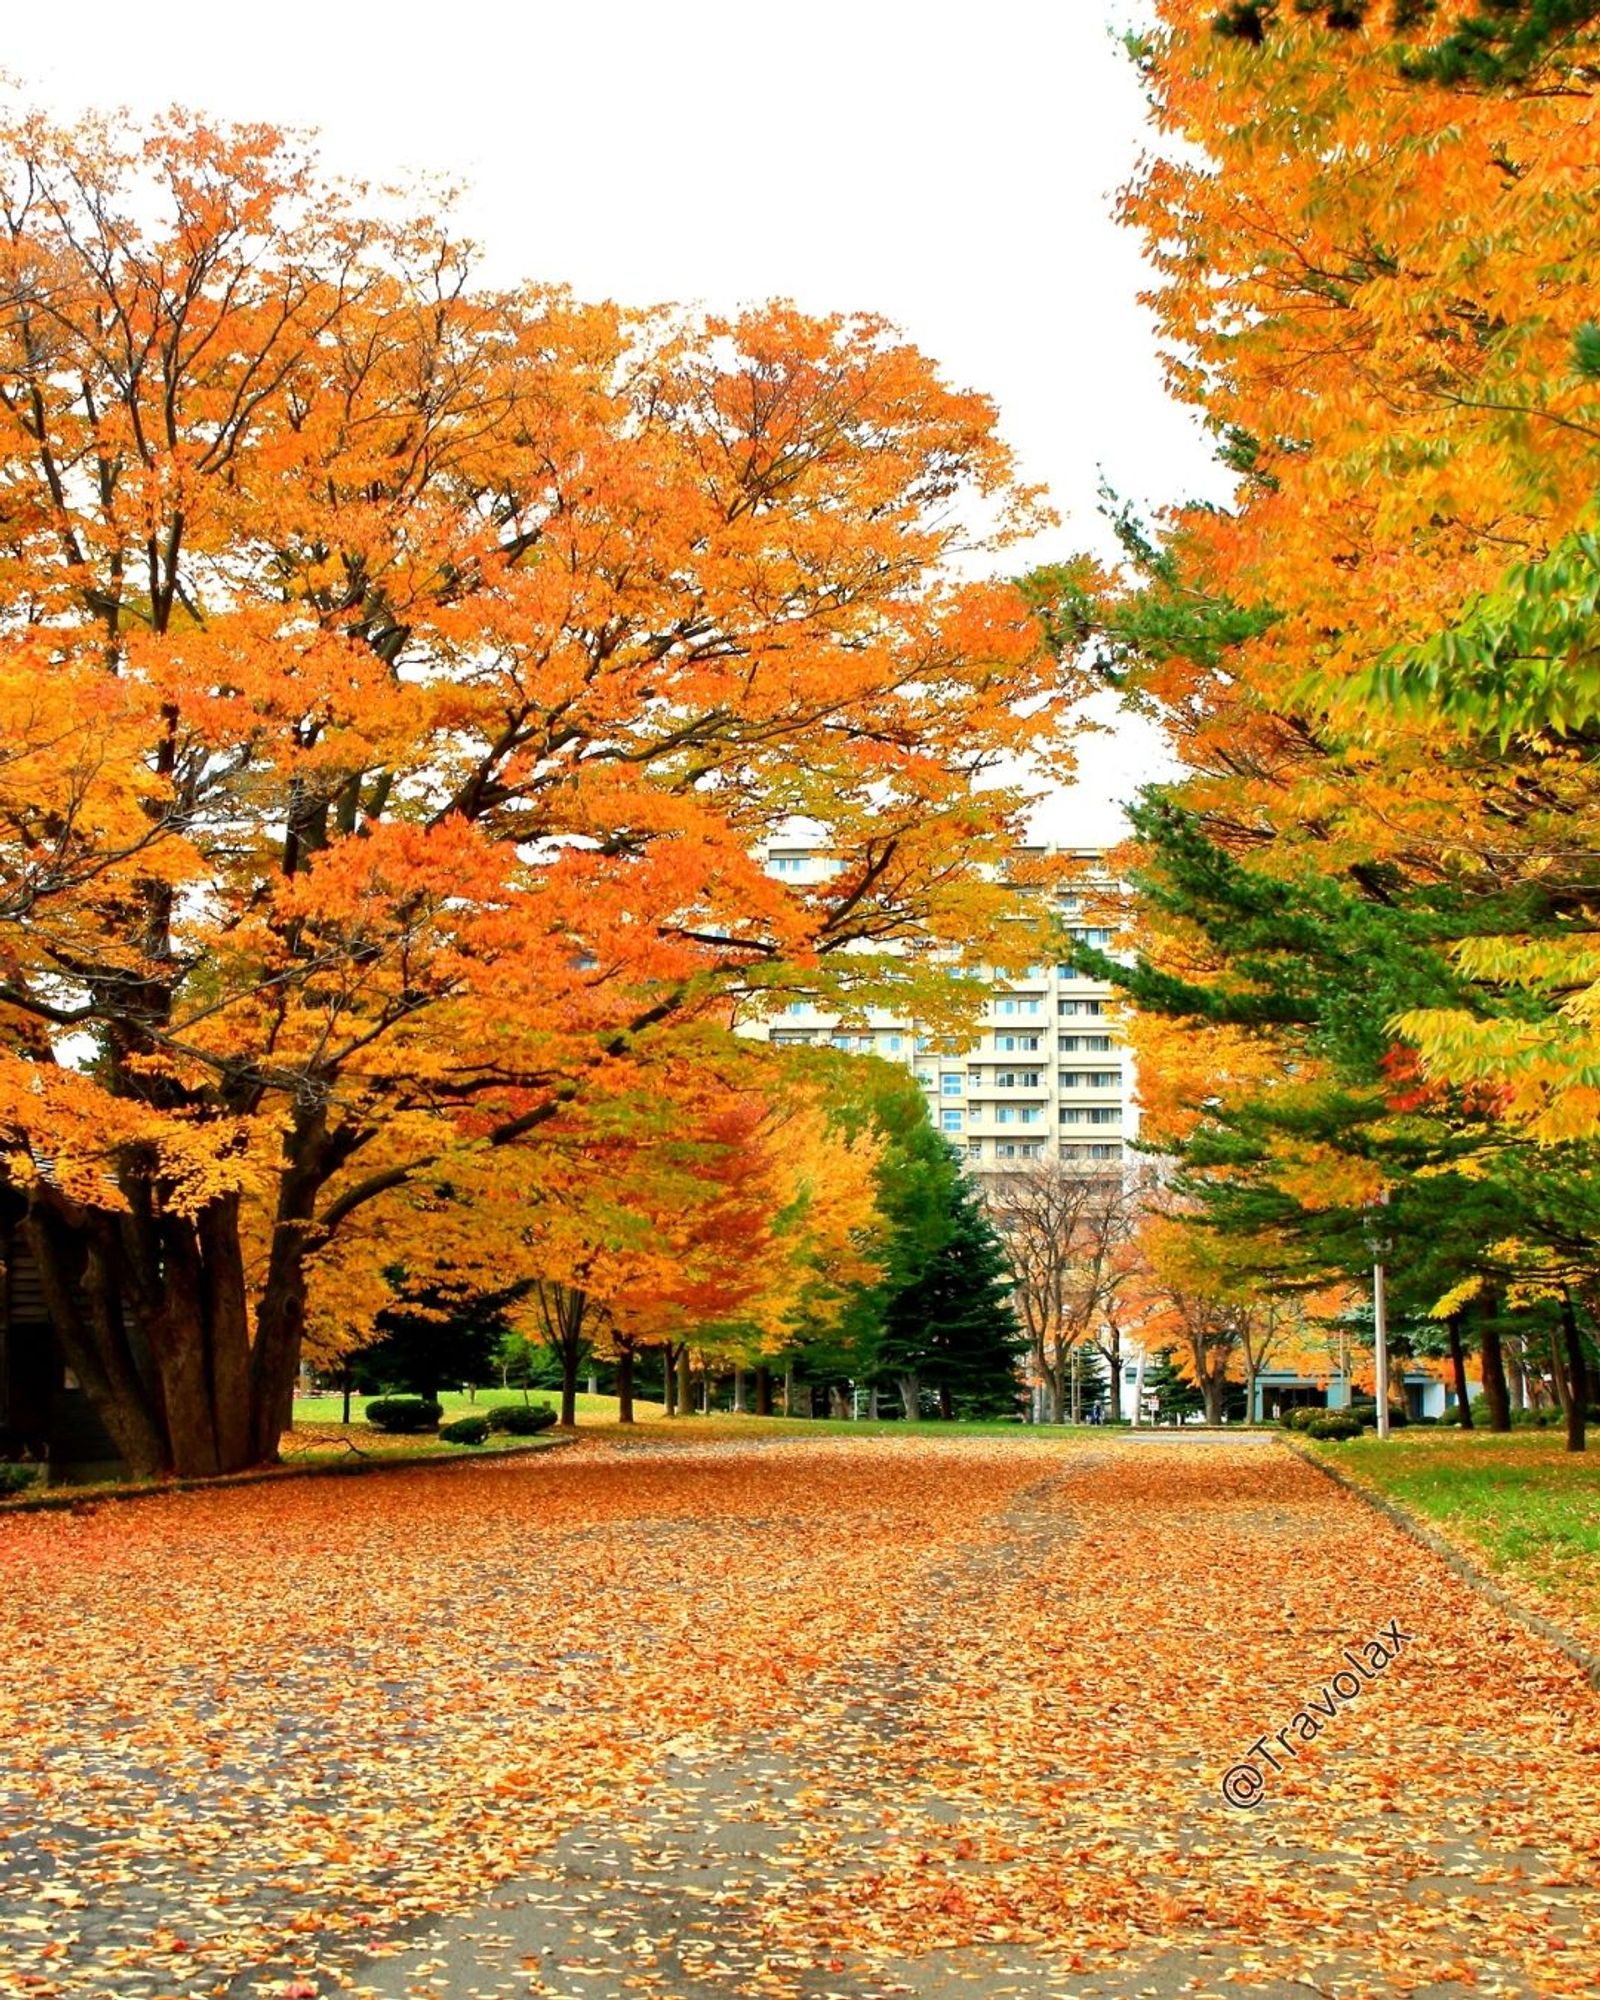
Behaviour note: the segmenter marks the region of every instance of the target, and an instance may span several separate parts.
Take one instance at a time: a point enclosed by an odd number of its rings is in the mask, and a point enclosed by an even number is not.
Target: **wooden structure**
[[[121,1477],[126,1471],[109,1436],[65,1364],[48,1317],[37,1268],[21,1224],[25,1207],[19,1197],[0,1184],[0,1458],[26,1457],[44,1461],[51,1484],[82,1483]]]

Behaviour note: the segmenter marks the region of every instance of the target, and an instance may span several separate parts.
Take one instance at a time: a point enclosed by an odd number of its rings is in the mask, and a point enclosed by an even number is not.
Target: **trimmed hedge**
[[[366,1420],[379,1430],[396,1434],[419,1434],[437,1431],[443,1416],[443,1406],[435,1400],[413,1395],[397,1395],[378,1399],[365,1405]]]
[[[1375,1429],[1377,1424],[1377,1406],[1374,1400],[1357,1398],[1353,1402],[1348,1413],[1357,1419],[1365,1427]],[[1410,1421],[1407,1413],[1403,1408],[1390,1404],[1389,1419],[1391,1429],[1406,1428]]]
[[[1316,1420],[1304,1426],[1305,1433],[1312,1438],[1325,1441],[1347,1441],[1360,1437],[1364,1426],[1355,1418],[1340,1412],[1320,1412]]]
[[[546,1403],[497,1405],[488,1411],[486,1419],[489,1431],[517,1436],[533,1435],[556,1424],[557,1413],[554,1407]]]
[[[490,1433],[490,1425],[487,1417],[481,1414],[466,1414],[441,1425],[438,1434],[442,1442],[472,1446],[484,1444]]]

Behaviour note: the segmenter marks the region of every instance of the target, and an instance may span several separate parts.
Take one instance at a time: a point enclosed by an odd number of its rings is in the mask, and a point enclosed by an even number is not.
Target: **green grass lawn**
[[[439,1397],[447,1420],[458,1415],[487,1411],[497,1406],[524,1402],[522,1390],[484,1389],[471,1398],[465,1392],[445,1391]],[[297,1397],[293,1406],[297,1424],[339,1425],[344,1401],[339,1394]],[[577,1415],[580,1425],[616,1423],[618,1405],[616,1397],[580,1394],[577,1399]],[[636,1418],[641,1422],[662,1421],[661,1405],[635,1400]],[[351,1406],[354,1428],[366,1429],[363,1412],[372,1395],[352,1395]],[[528,1400],[559,1408],[559,1390],[530,1390]]]
[[[661,1404],[635,1398],[635,1424],[687,1435],[698,1429],[719,1435],[876,1436],[904,1433],[910,1428],[902,1420],[838,1420],[734,1415],[725,1411],[678,1420],[667,1419]],[[1060,1435],[1070,1430],[1086,1435],[1105,1434],[1093,1426],[1033,1427],[1010,1421],[945,1422],[929,1419],[916,1428],[931,1435],[981,1434]],[[336,1394],[295,1399],[295,1424],[337,1433],[341,1429],[342,1397]],[[474,1398],[455,1390],[440,1395],[446,1418],[524,1401],[522,1390],[479,1390]],[[613,1429],[625,1435],[617,1420],[618,1404],[614,1396],[580,1394],[577,1399],[577,1424],[585,1430]],[[353,1396],[351,1436],[365,1442],[379,1436],[364,1422],[364,1407],[373,1397]],[[559,1407],[559,1391],[533,1389],[528,1399]],[[431,1438],[396,1439],[412,1448],[437,1442]]]
[[[1439,1527],[1469,1553],[1481,1555],[1490,1569],[1537,1592],[1568,1625],[1582,1624],[1591,1639],[1600,1640],[1600,1436],[1585,1454],[1566,1454],[1560,1430],[1521,1430],[1503,1435],[1441,1428],[1399,1431],[1384,1445],[1371,1433],[1345,1444],[1314,1444],[1312,1448],[1356,1478]]]

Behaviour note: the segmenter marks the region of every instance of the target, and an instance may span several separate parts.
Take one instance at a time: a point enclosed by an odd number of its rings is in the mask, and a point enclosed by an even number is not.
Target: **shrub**
[[[1331,1412],[1320,1406],[1308,1405],[1293,1408],[1287,1411],[1281,1419],[1282,1425],[1286,1428],[1298,1431],[1306,1431],[1314,1423],[1327,1417]]]
[[[17,1462],[0,1462],[0,1497],[20,1493],[36,1483],[39,1475],[39,1468],[32,1464]]]
[[[413,1395],[397,1395],[378,1399],[365,1405],[366,1420],[376,1428],[389,1433],[418,1434],[437,1430],[443,1415],[442,1405],[435,1400]]]
[[[557,1413],[554,1407],[546,1403],[498,1405],[487,1413],[487,1423],[490,1430],[517,1436],[532,1435],[554,1425],[557,1420]]]
[[[1328,1441],[1347,1441],[1361,1436],[1363,1426],[1355,1417],[1337,1412],[1321,1412],[1315,1420],[1303,1427],[1311,1438]]]
[[[481,1445],[487,1440],[490,1430],[488,1418],[481,1414],[466,1414],[441,1425],[438,1435],[442,1441],[453,1444],[466,1445]]]
[[[1375,1429],[1377,1424],[1377,1410],[1375,1400],[1358,1398],[1352,1401],[1349,1413],[1365,1427]],[[1391,1404],[1389,1411],[1390,1429],[1406,1428],[1411,1420],[1404,1409]]]
[[[1560,1411],[1528,1409],[1514,1409],[1511,1414],[1512,1425],[1517,1428],[1530,1427],[1543,1429],[1562,1420]]]

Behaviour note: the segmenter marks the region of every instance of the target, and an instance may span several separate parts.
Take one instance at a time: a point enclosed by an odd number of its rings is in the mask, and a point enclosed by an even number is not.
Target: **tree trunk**
[[[795,1377],[793,1356],[786,1358],[783,1393],[783,1410],[785,1417],[794,1418]]]
[[[634,1351],[631,1345],[619,1344],[616,1363],[617,1374],[618,1424],[631,1425],[635,1422],[634,1407]]]
[[[905,1420],[909,1422],[919,1421],[920,1415],[920,1382],[917,1373],[911,1372],[897,1376],[897,1387]]]
[[[733,1373],[732,1411],[736,1414],[746,1414],[745,1393],[745,1371],[742,1364],[736,1364]]]
[[[688,1346],[686,1342],[679,1345],[676,1369],[676,1409],[679,1417],[687,1417],[693,1413],[693,1393],[691,1364]]]
[[[1066,1422],[1066,1371],[1060,1360],[1048,1371],[1048,1388],[1050,1404],[1049,1423],[1059,1427]]]
[[[343,1371],[342,1386],[342,1422],[345,1427],[350,1426],[353,1379],[353,1373],[348,1364]]]
[[[577,1343],[565,1338],[561,1344],[560,1357],[562,1371],[560,1423],[563,1428],[575,1428],[577,1385],[581,1358]]]
[[[1447,1322],[1448,1342],[1458,1408],[1458,1423],[1461,1428],[1469,1430],[1474,1428],[1464,1346],[1461,1337],[1460,1314],[1452,1313]]]
[[[237,1198],[223,1198],[191,1218],[164,1212],[148,1183],[132,1185],[126,1214],[64,1209],[48,1191],[31,1207],[26,1226],[52,1325],[63,1354],[133,1477],[209,1477],[273,1461],[291,1419],[304,1317],[303,1229],[290,1246],[282,1221],[286,1202],[309,1208],[315,1187],[284,1176],[280,1209],[252,1344]]]
[[[1211,1426],[1221,1426],[1225,1407],[1226,1379],[1207,1375],[1202,1377],[1200,1385],[1203,1399],[1206,1423]]]
[[[755,1370],[756,1390],[755,1414],[761,1417],[771,1417],[773,1413],[773,1388],[771,1370],[765,1365],[761,1365]]]
[[[1245,1422],[1246,1426],[1254,1426],[1257,1420],[1256,1411],[1256,1394],[1257,1372],[1253,1367],[1247,1366],[1245,1372],[1245,1389],[1246,1401]]]
[[[676,1377],[674,1344],[669,1342],[662,1347],[662,1397],[663,1415],[670,1419],[676,1415]]]
[[[1565,1347],[1565,1393],[1566,1451],[1583,1452],[1586,1448],[1586,1427],[1589,1386],[1588,1368],[1581,1332],[1570,1293],[1562,1289],[1562,1316]]]
[[[948,1384],[940,1384],[938,1391],[940,1412],[941,1418],[945,1421],[953,1421],[955,1417],[952,1394]]]
[[[1480,1346],[1485,1400],[1488,1406],[1491,1432],[1508,1432],[1512,1429],[1508,1386],[1505,1373],[1501,1337],[1489,1310],[1483,1310],[1480,1319]]]

